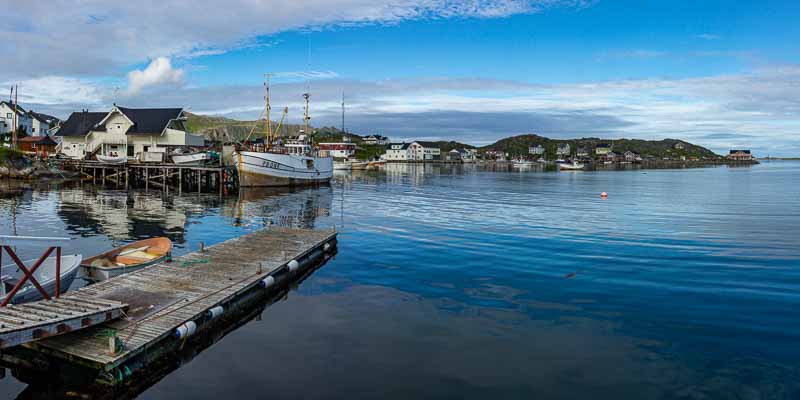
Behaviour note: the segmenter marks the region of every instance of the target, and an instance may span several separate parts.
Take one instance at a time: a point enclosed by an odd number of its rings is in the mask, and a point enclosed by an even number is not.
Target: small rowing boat
[[[168,238],[158,237],[134,242],[84,260],[81,266],[87,279],[95,281],[101,281],[146,267],[165,260],[171,255],[172,243]]]
[[[45,259],[32,275],[49,296],[53,297],[55,293],[56,279],[56,256]],[[78,271],[82,259],[82,255],[62,255],[60,265],[60,293],[66,292],[71,285]],[[23,278],[26,274],[15,264],[10,264],[0,267],[0,299],[4,299]],[[10,303],[18,304],[40,300],[44,297],[29,279],[14,296]],[[24,264],[31,267],[37,260],[27,260]]]

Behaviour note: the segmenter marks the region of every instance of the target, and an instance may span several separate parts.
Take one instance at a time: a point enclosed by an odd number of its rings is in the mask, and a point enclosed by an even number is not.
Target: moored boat
[[[56,257],[49,257],[43,261],[39,267],[33,274],[34,278],[49,296],[54,296],[56,289]],[[81,264],[82,256],[77,254],[75,255],[62,255],[60,262],[60,272],[59,293],[65,293],[72,284]],[[23,278],[26,274],[15,264],[10,264],[0,267],[0,299],[4,299]],[[29,279],[14,296],[10,303],[19,304],[43,299],[42,295]],[[32,265],[38,260],[28,260],[23,263],[28,266]]]
[[[118,165],[122,165],[127,163],[127,156],[113,156],[99,155],[99,153],[96,157],[98,161],[105,164]]]
[[[351,164],[346,160],[344,161],[333,161],[333,169],[336,170],[350,170],[351,168]]]
[[[80,265],[86,278],[93,281],[101,281],[146,267],[165,260],[169,258],[172,250],[172,243],[168,238],[158,237],[134,242],[92,257],[85,259]]]
[[[365,161],[351,160],[350,161],[351,169],[354,170],[366,170],[368,167],[369,163]]]
[[[196,152],[198,153],[176,154],[171,155],[172,162],[179,165],[196,165],[203,164],[211,160],[211,154],[206,152]]]
[[[570,163],[562,163],[557,165],[559,165],[559,169],[564,170],[580,170],[584,169],[585,165],[576,161],[574,161]]]

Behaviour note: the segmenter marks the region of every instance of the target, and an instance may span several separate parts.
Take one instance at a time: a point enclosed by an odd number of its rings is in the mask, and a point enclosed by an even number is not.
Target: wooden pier
[[[179,193],[185,192],[211,192],[218,191],[222,194],[226,188],[234,188],[238,186],[238,176],[234,167],[221,165],[199,165],[195,166],[166,163],[130,163],[122,165],[113,165],[90,160],[64,160],[61,165],[61,169],[80,172],[81,180],[90,181],[94,184],[113,185],[119,188],[138,187],[160,189],[167,191],[172,190]]]
[[[113,385],[159,361],[163,356],[176,352],[188,341],[213,327],[233,320],[245,305],[281,290],[305,272],[331,258],[336,253],[336,232],[282,228],[270,228],[221,243],[175,259],[70,292],[61,297],[65,301],[90,304],[115,302],[129,305],[125,317],[102,325],[25,344],[0,354],[3,364],[28,368],[34,366],[49,373],[78,369],[92,373],[96,384]]]

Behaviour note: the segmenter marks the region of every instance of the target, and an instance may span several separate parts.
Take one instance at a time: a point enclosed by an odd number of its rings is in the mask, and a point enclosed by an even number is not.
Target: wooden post
[[[102,169],[102,186],[105,186],[106,174],[106,169],[104,166]]]
[[[201,191],[201,183],[202,175],[200,171],[196,171],[197,173],[197,188],[199,194]]]
[[[219,191],[221,197],[223,193],[223,170],[221,169],[220,168],[218,176],[218,180],[217,184],[219,188]]]
[[[125,170],[125,188],[128,189],[129,187],[129,178],[130,170],[126,165]]]
[[[148,190],[149,186],[149,169],[148,167],[144,167],[145,169],[145,187],[146,191]]]
[[[183,181],[182,174],[182,168],[178,168],[178,180],[179,192],[178,190],[179,196],[182,192],[182,179]]]

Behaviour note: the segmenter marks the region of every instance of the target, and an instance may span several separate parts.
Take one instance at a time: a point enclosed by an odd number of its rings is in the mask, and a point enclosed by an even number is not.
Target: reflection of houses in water
[[[475,164],[450,164],[428,163],[387,163],[384,167],[386,178],[389,183],[396,184],[410,184],[416,186],[422,185],[429,177],[442,175],[472,173],[477,171]]]
[[[236,225],[254,224],[258,226],[267,226],[274,225],[301,228],[315,228],[317,217],[330,217],[333,200],[333,190],[329,185],[309,188],[289,188],[285,187],[267,188],[240,188],[238,197],[231,206],[230,211]]]
[[[136,191],[96,191],[75,189],[60,192],[61,206],[57,213],[67,225],[67,229],[71,231],[103,234],[114,240],[128,240],[158,236],[167,236],[178,243],[182,243],[187,217],[186,206],[171,204],[171,199],[165,200],[156,194]]]

